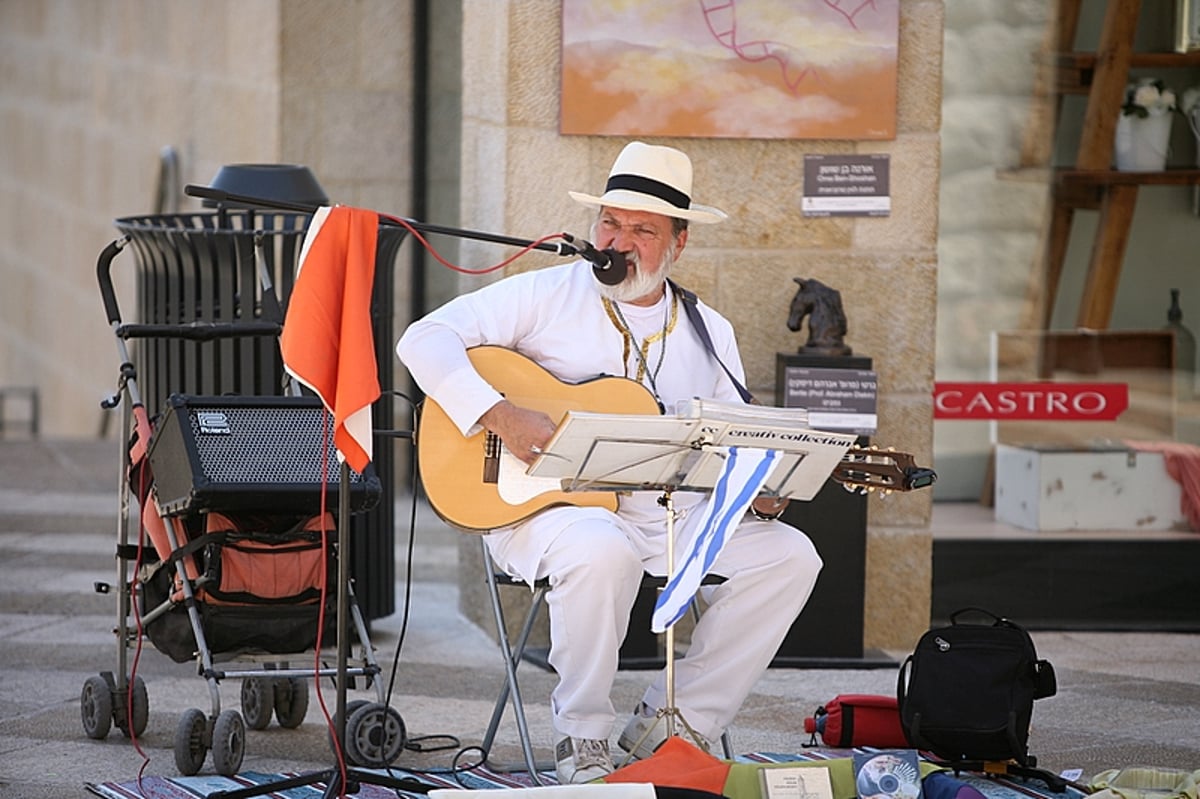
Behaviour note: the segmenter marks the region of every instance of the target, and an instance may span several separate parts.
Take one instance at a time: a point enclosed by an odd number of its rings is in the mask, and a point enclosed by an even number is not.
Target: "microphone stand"
[[[431,786],[416,780],[377,773],[350,766],[329,768],[247,788],[209,793],[209,799],[243,799],[315,784],[325,784],[323,799],[358,793],[362,784],[371,784],[414,793],[426,793]],[[350,514],[349,499],[349,466],[344,461],[341,465],[337,543],[338,560],[336,681],[335,736],[339,751],[345,753],[345,738],[348,643],[346,624],[349,576],[349,546],[347,527]],[[559,255],[584,257],[597,271],[608,268],[615,257],[596,251],[588,242],[563,234],[567,241],[557,243],[541,242],[478,231],[435,225],[407,219],[400,221],[380,214],[380,224],[414,230],[552,252]],[[184,190],[187,195],[225,204],[229,204],[309,214],[314,214],[322,206],[235,194],[210,187],[188,184]]]
[[[550,243],[512,237],[480,231],[437,225],[405,218],[401,221],[381,214],[379,220],[381,224],[429,233],[445,235],[552,252],[558,255],[584,257],[594,263],[597,256],[602,257],[604,253],[598,253],[585,241],[571,238],[579,244],[565,242]],[[187,195],[216,202],[265,208],[309,214],[315,213],[321,206],[313,204],[269,199],[231,193],[210,187],[189,184],[183,189]]]

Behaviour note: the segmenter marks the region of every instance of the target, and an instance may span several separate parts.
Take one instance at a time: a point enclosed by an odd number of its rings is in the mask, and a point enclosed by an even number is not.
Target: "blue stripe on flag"
[[[663,632],[682,617],[705,576],[711,568],[748,507],[770,475],[777,463],[779,453],[774,450],[747,449],[731,447],[694,536],[687,544],[683,560],[658,598],[652,618],[652,632]]]

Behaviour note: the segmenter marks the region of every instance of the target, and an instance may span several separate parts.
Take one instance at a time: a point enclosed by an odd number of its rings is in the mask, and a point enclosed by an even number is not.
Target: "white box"
[[[1022,447],[1000,444],[996,448],[995,477],[995,519],[1025,529],[1043,531],[1068,530],[1160,530],[1190,529],[1181,509],[1181,486],[1166,473],[1164,454],[1121,448],[1086,449],[1054,447]]]

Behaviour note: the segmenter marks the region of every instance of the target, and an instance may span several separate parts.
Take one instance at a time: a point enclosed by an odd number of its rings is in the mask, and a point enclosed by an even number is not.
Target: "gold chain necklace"
[[[638,365],[635,379],[639,382],[648,381],[650,388],[660,405],[656,381],[664,362],[667,335],[677,327],[678,298],[672,291],[670,304],[665,310],[662,330],[654,333],[644,339],[639,347],[635,347],[633,333],[618,305],[605,297],[601,299],[609,319],[623,336],[623,360],[628,377],[628,363],[631,351],[637,356]],[[659,356],[653,370],[649,369],[648,358],[650,347],[661,340]]]

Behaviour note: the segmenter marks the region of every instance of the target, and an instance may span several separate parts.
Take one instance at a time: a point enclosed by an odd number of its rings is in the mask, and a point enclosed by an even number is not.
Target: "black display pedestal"
[[[863,629],[867,503],[865,495],[848,493],[838,484],[830,482],[809,502],[792,501],[783,516],[784,521],[805,532],[814,543],[824,563],[814,591],[784,640],[771,664],[772,668],[860,668],[893,667],[899,665],[883,653],[863,650]]]
[[[867,496],[849,492],[832,480],[809,502],[792,501],[782,519],[805,532],[816,546],[824,565],[812,595],[780,647],[771,667],[804,668],[860,668],[893,667],[899,664],[880,652],[865,650],[863,644],[867,510]],[[788,406],[787,368],[871,370],[871,358],[855,356],[826,356],[777,353],[776,397],[779,404]],[[869,441],[863,436],[858,443],[865,446]]]

